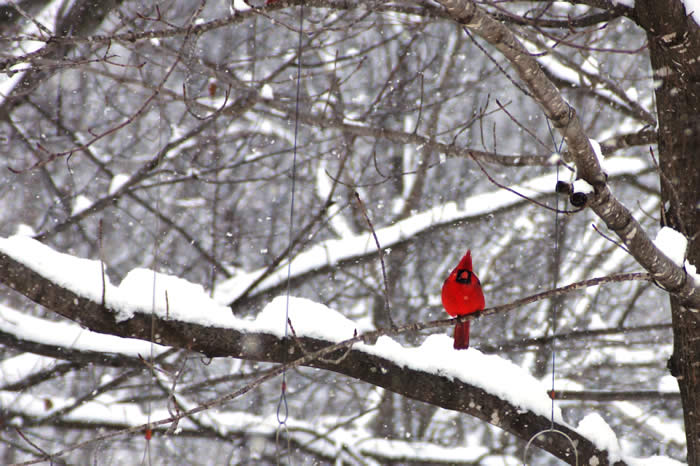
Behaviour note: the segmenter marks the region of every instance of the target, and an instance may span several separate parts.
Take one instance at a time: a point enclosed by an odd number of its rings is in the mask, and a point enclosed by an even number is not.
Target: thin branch
[[[285,371],[304,365],[309,365],[346,374],[392,389],[398,388],[390,382],[402,372],[407,377],[417,377],[422,372],[401,367],[387,379],[383,371],[365,371],[358,373],[358,368],[372,363],[363,359],[370,358],[383,367],[395,367],[393,362],[355,349],[348,356],[350,362],[330,365],[321,361],[355,343],[372,341],[381,336],[452,326],[456,320],[465,321],[474,318],[474,314],[458,318],[406,324],[396,328],[384,328],[364,333],[334,344],[307,338],[307,346],[322,347],[294,360],[295,353],[290,353],[289,346],[275,336],[261,333],[256,336],[267,343],[259,345],[245,344],[247,334],[232,328],[221,328],[174,320],[162,321],[161,343],[177,347],[187,347],[211,356],[231,356],[284,363],[237,391],[207,401],[192,409],[164,419],[99,436],[88,441],[71,445],[58,452],[42,456],[25,464],[31,464],[87,446],[95,442],[133,433],[141,433],[145,429],[172,423],[235,399]],[[151,336],[148,323],[153,316],[152,312],[137,312],[127,321],[115,324],[113,312],[88,299],[43,279],[25,265],[4,254],[0,254],[0,275],[7,284],[36,302],[60,314],[77,320],[94,330],[134,338],[147,339]],[[649,274],[632,273],[591,279],[527,297],[509,304],[486,309],[479,315],[487,315],[505,312],[542,299],[547,299],[589,286],[628,280],[649,280]],[[488,421],[483,412],[469,408],[468,403],[459,397],[448,400],[432,393],[421,395],[427,401],[441,406],[466,412]],[[529,439],[532,430],[549,424],[550,420],[531,413],[519,413],[514,409],[512,416],[527,416],[528,428],[502,427],[515,434]],[[501,407],[506,402],[493,395],[480,393],[480,400]],[[399,384],[402,388],[401,392],[414,397],[418,396],[417,389],[409,384]],[[559,456],[565,454],[562,446],[540,445]],[[464,387],[464,382],[447,382],[435,388],[456,390],[451,384],[457,383]],[[558,426],[585,443],[586,439],[564,426]],[[44,286],[51,286],[53,292],[47,293]]]
[[[354,194],[363,215],[370,229],[372,235],[375,241],[380,261],[384,285],[385,301],[385,307],[387,314],[388,320],[392,328],[396,328],[396,325],[393,320],[392,316],[389,292],[383,250],[380,244],[374,228],[363,203],[357,191],[355,191]]]
[[[628,254],[630,254],[629,250],[626,248],[624,244],[620,242],[615,240],[609,236],[603,233],[595,224],[591,224],[592,228],[601,236],[623,250]]]
[[[603,402],[626,401],[680,401],[680,392],[662,392],[654,390],[611,391],[605,391],[583,390],[579,391],[571,390],[556,390],[554,396],[556,400],[569,400],[588,401]]]
[[[560,210],[551,207],[545,204],[516,191],[515,189],[509,187],[502,184],[497,181],[492,177],[490,175],[476,157],[475,158],[470,151],[469,154],[480,169],[488,179],[492,183],[498,187],[502,189],[506,190],[538,206],[554,212],[567,214],[571,214],[579,212],[583,209],[579,208],[575,210]]]
[[[652,331],[669,330],[672,328],[671,323],[659,323],[633,327],[617,327],[602,329],[590,329],[524,339],[515,341],[509,341],[492,344],[484,343],[479,345],[479,350],[485,353],[498,353],[518,349],[524,349],[531,346],[538,347],[547,345],[553,341],[565,341],[569,342],[575,340],[590,339],[602,336],[635,333],[647,333]]]
[[[665,173],[661,169],[655,156],[653,148],[649,146],[649,152],[655,168],[664,186],[668,189],[670,196],[669,196],[672,200],[672,207],[669,211],[673,212],[681,232],[686,238],[688,235],[683,220],[679,214],[678,210],[680,207],[680,199],[677,191],[674,185]],[[667,226],[666,212],[662,205],[661,211],[663,218],[663,225]]]

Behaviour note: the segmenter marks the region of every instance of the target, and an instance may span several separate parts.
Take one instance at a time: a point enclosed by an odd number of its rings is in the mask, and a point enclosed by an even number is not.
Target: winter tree
[[[694,266],[700,262],[700,167],[696,154],[700,140],[700,14],[691,0],[595,0],[560,2],[476,2],[457,0],[359,3],[333,0],[106,2],[18,0],[0,5],[3,46],[0,85],[0,141],[3,155],[0,189],[0,388],[2,463],[138,464],[522,464],[700,464],[700,282]],[[442,282],[469,248],[484,291],[487,309],[471,316],[471,348],[452,349],[452,321],[441,307]]]

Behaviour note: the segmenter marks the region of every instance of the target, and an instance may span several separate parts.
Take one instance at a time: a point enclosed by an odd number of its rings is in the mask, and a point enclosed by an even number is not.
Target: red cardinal
[[[442,302],[446,311],[450,316],[454,317],[473,313],[484,309],[485,303],[480,281],[473,272],[470,250],[469,249],[457,266],[445,281],[442,288]],[[470,321],[456,324],[454,334],[454,349],[468,349],[469,343]]]

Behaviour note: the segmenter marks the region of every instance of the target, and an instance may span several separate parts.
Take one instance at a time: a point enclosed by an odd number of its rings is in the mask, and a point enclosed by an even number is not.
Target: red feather
[[[483,293],[479,279],[473,272],[470,250],[469,249],[457,266],[451,273],[445,281],[442,288],[442,300],[443,306],[448,314],[453,317],[470,314],[484,309],[485,305]],[[454,337],[454,349],[467,349],[469,345],[470,321],[460,323],[456,323]]]

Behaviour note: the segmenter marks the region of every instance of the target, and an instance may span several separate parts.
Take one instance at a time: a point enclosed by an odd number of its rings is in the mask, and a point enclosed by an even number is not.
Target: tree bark
[[[700,32],[697,24],[687,13],[679,0],[643,0],[636,3],[637,20],[647,32],[651,65],[653,72],[658,118],[658,150],[665,224],[683,233],[689,238],[688,259],[691,264],[700,265],[700,245],[698,236],[700,191],[700,164],[698,158],[700,147],[700,67],[696,56],[700,47]],[[674,338],[674,350],[668,366],[679,383],[683,408],[688,450],[688,464],[700,464],[700,347],[700,315],[686,307],[676,297],[670,297]]]

